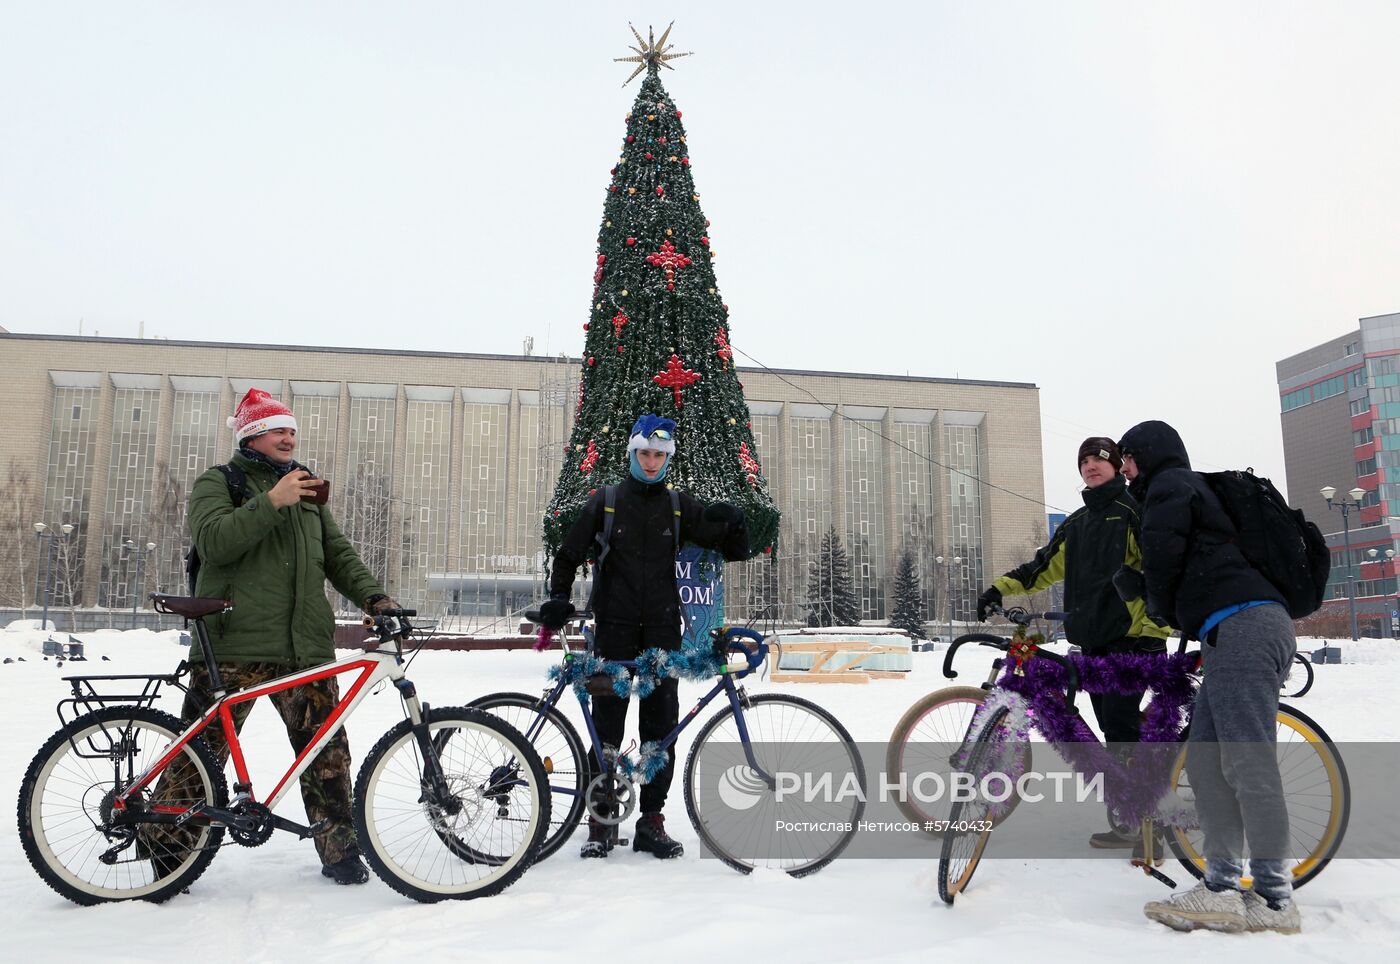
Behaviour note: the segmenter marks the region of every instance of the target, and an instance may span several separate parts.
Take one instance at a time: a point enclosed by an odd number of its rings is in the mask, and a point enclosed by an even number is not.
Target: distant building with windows
[[[442,614],[508,614],[542,596],[541,520],[557,476],[577,394],[577,359],[60,336],[5,333],[0,338],[6,371],[0,393],[9,428],[0,439],[0,479],[27,480],[29,504],[16,497],[0,524],[0,608],[40,601],[45,570],[55,606],[130,608],[151,591],[183,588],[184,516],[188,488],[202,471],[229,458],[234,443],[225,419],[249,387],[262,388],[292,407],[300,426],[299,459],[332,483],[331,505],[338,520],[396,598]],[[865,619],[887,618],[897,555],[910,547],[919,561],[929,617],[969,619],[986,578],[1017,564],[1045,539],[1038,388],[1022,383],[741,368],[759,459],[783,515],[777,553],[725,570],[728,618],[800,620],[817,543],[831,525],[847,546]],[[935,564],[939,555],[962,560],[954,574]],[[48,533],[35,538],[31,523],[44,522]]]
[[[1389,611],[1396,607],[1397,564],[1385,551],[1396,549],[1400,525],[1400,312],[1361,319],[1355,330],[1277,362],[1276,367],[1289,501],[1326,532],[1333,559],[1327,606],[1347,608],[1349,580],[1355,580],[1359,623],[1372,635],[1389,635]],[[1345,552],[1344,520],[1340,508],[1329,509],[1320,491],[1327,485],[1335,488],[1334,502],[1349,500],[1352,488],[1363,490],[1359,508],[1348,511],[1350,555]]]

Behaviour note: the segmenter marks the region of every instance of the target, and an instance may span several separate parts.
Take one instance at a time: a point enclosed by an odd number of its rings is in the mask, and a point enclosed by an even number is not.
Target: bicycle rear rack
[[[150,708],[158,698],[163,685],[172,685],[186,693],[190,691],[180,680],[189,670],[188,662],[182,660],[173,673],[155,674],[79,675],[63,677],[64,681],[70,684],[72,695],[57,702],[56,711],[61,724],[65,728],[81,717],[109,706],[128,705],[137,708]],[[85,752],[70,738],[70,744],[80,757],[109,758],[112,751],[100,749],[89,739],[90,752]],[[102,725],[103,735],[112,740],[106,725]],[[121,741],[113,740],[113,747],[119,746]]]

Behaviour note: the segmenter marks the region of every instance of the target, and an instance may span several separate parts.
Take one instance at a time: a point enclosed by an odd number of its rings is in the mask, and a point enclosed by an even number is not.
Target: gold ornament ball
[[[608,425],[604,425],[601,429],[601,434],[607,434],[610,428]]]
[[[636,187],[629,187],[627,193],[630,195],[635,195],[636,191]]]
[[[580,444],[576,444],[575,447],[575,451],[582,451],[584,448],[584,446]]]
[[[629,293],[627,289],[623,289],[620,293],[621,297],[627,297]]]
[[[672,229],[668,228],[666,229],[665,230],[665,235],[668,237],[672,236]]]
[[[650,121],[655,121],[656,117],[657,116],[653,114],[649,114],[648,116],[647,114],[647,120]]]
[[[736,424],[736,420],[732,417],[727,420],[728,425],[733,426]]]

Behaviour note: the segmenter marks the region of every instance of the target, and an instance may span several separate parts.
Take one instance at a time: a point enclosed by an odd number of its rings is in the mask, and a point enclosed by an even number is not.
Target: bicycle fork
[[[410,680],[401,677],[393,682],[404,703],[411,724],[411,728],[423,762],[423,771],[420,778],[421,795],[418,802],[454,816],[461,811],[462,804],[452,793],[441,765],[439,752],[430,735],[428,723],[429,706],[418,699],[414,685]]]

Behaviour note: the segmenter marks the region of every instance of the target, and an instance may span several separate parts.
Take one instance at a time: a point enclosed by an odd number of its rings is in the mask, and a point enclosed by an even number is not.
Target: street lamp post
[[[1382,572],[1382,596],[1385,602],[1385,618],[1387,635],[1393,638],[1395,634],[1392,598],[1390,591],[1386,587],[1386,582],[1389,578],[1396,552],[1394,548],[1387,548],[1384,552],[1386,565]],[[1373,561],[1378,561],[1379,550],[1373,548],[1366,551]]]
[[[48,540],[42,584],[43,607],[41,620],[41,625],[44,631],[48,633],[48,614],[52,590],[52,565],[54,550],[54,533],[50,532],[48,526],[42,522],[34,522],[33,526],[41,548],[44,540]],[[74,527],[70,524],[62,524],[60,530],[65,539],[72,533]]]
[[[1347,578],[1351,639],[1355,642],[1358,638],[1355,592],[1355,582],[1351,562],[1349,532],[1349,515],[1351,508],[1360,509],[1360,501],[1366,494],[1364,489],[1357,487],[1349,491],[1350,501],[1344,499],[1333,502],[1337,491],[1334,486],[1328,485],[1320,488],[1320,493],[1326,502],[1329,510],[1340,509],[1343,518],[1344,556],[1347,566]]]
[[[935,557],[935,563],[945,568],[947,591],[948,635],[948,640],[951,644],[953,632],[952,566],[962,562],[961,556],[953,556],[950,561],[941,555]]]
[[[137,608],[143,593],[144,584],[142,580],[144,559],[146,554],[152,552],[156,547],[155,542],[147,542],[144,547],[144,552],[137,553],[137,562],[135,588],[133,592],[131,628],[135,629],[137,624]],[[135,544],[128,540],[125,545],[129,548],[134,548]]]

